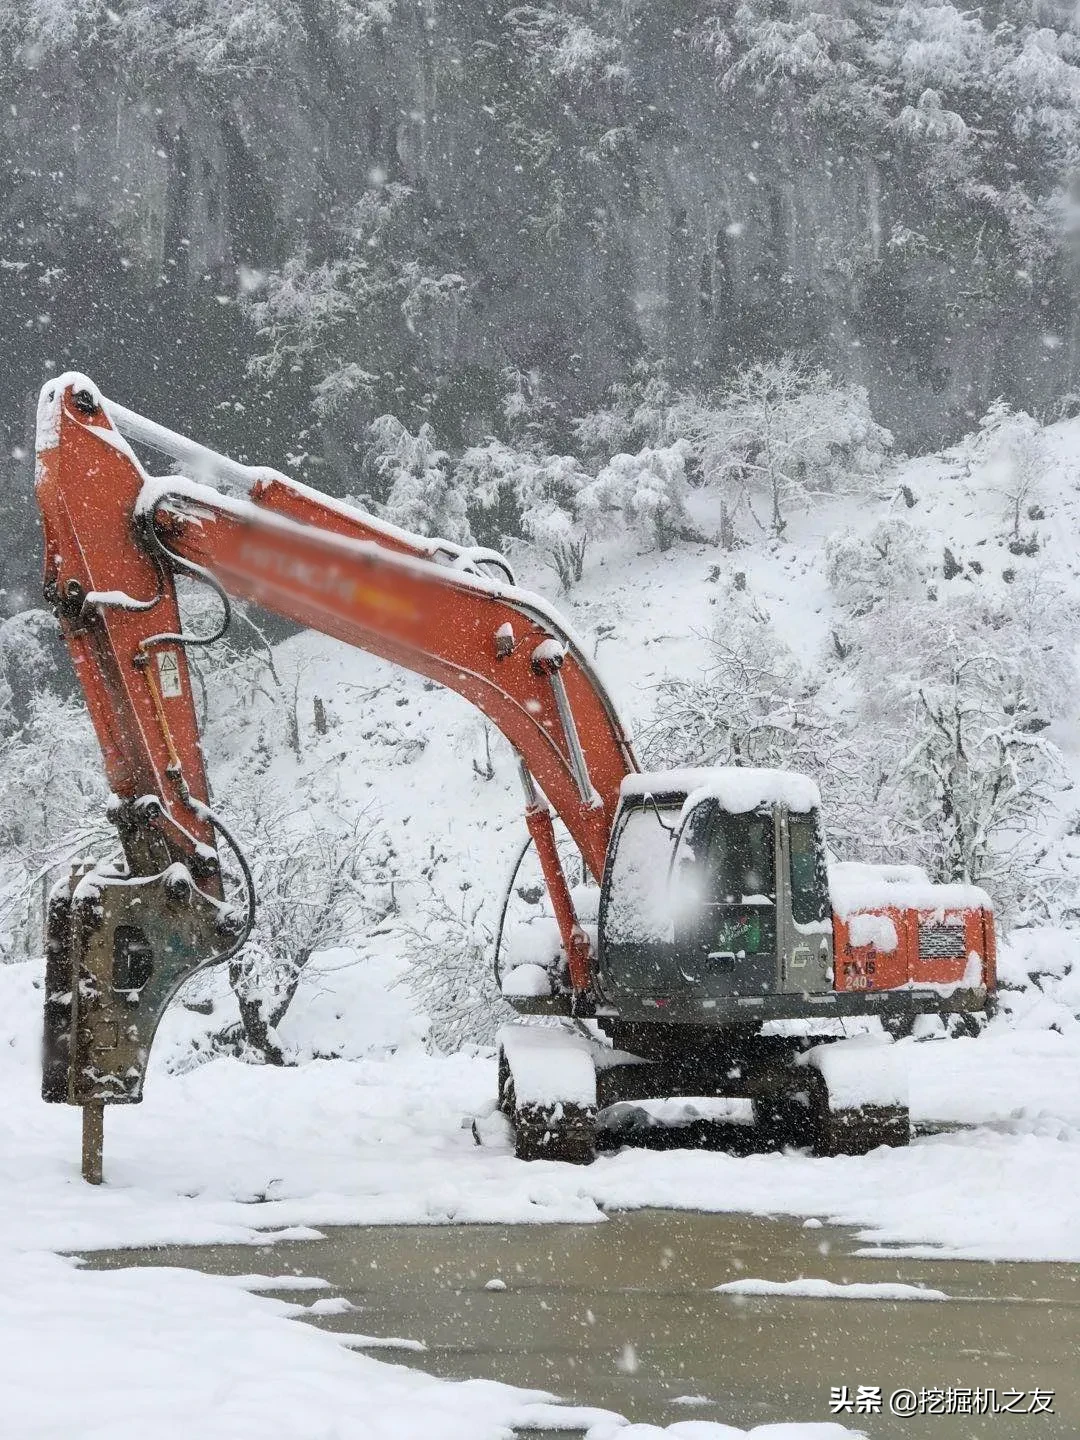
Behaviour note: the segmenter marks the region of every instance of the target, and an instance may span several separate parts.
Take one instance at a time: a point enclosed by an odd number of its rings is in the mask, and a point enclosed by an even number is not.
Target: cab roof
[[[748,767],[720,767],[716,768],[687,768],[633,774],[623,778],[620,795],[624,798],[648,796],[684,796],[686,810],[705,799],[713,799],[728,813],[744,813],[765,805],[780,805],[798,813],[808,812],[820,807],[820,795],[816,783],[807,776],[786,770]]]

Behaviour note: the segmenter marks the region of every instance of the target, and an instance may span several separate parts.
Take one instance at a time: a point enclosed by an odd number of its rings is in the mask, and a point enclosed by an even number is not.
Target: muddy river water
[[[1026,1392],[1022,1407],[1030,1410],[1033,1390],[1054,1391],[1053,1412],[918,1415],[842,1414],[838,1419],[878,1440],[1011,1440],[1080,1437],[1080,1266],[888,1258],[854,1254],[860,1243],[850,1232],[738,1215],[642,1211],[613,1214],[601,1225],[334,1228],[320,1241],[280,1242],[267,1246],[170,1247],[95,1253],[87,1258],[94,1267],[177,1265],[217,1274],[295,1274],[324,1277],[333,1287],[316,1295],[346,1297],[357,1308],[311,1319],[324,1328],[424,1342],[424,1351],[381,1349],[374,1354],[449,1377],[484,1377],[551,1391],[573,1403],[603,1406],[654,1424],[705,1418],[746,1426],[780,1420],[827,1420],[832,1386],[879,1386],[886,1411],[891,1391],[952,1388],[947,1404],[966,1409],[968,1392]],[[711,1288],[738,1279],[792,1280],[802,1276],[844,1283],[905,1283],[944,1291],[945,1301],[846,1300],[721,1294]],[[282,1298],[308,1302],[317,1296],[282,1291]]]

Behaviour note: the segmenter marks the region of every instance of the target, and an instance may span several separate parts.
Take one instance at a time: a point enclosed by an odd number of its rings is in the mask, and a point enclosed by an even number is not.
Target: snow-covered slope
[[[347,936],[356,963],[343,950],[317,963],[322,989],[303,1044],[323,1052],[353,1053],[385,1042],[380,1015],[401,1012],[407,994],[394,986],[415,947],[416,931],[443,934],[449,914],[484,947],[508,866],[524,830],[516,770],[507,747],[459,697],[320,636],[305,633],[276,647],[286,691],[296,692],[301,759],[285,752],[273,706],[257,699],[240,721],[233,712],[210,725],[210,746],[218,808],[229,815],[231,786],[244,783],[256,735],[274,751],[269,782],[314,825],[351,816],[384,835],[391,851],[384,872],[393,878],[392,909],[380,923]],[[1035,554],[1013,553],[1008,530],[1009,479],[972,446],[906,463],[882,482],[876,495],[825,497],[808,513],[794,515],[782,540],[743,527],[748,543],[729,553],[708,540],[642,553],[625,534],[591,549],[583,583],[557,600],[584,638],[633,733],[649,725],[661,704],[656,688],[667,678],[698,679],[709,664],[709,636],[723,634],[733,605],[750,605],[812,676],[823,706],[848,713],[855,702],[851,666],[838,661],[832,636],[846,615],[827,573],[827,541],[840,532],[864,537],[890,515],[911,524],[923,548],[921,585],[943,596],[985,595],[1004,608],[1027,583],[1053,587],[1071,607],[1080,599],[1080,563],[1073,538],[1080,532],[1080,419],[1049,427],[1043,434],[1045,461],[1038,491],[1038,521],[1023,520],[1023,534],[1038,536]],[[1006,998],[1006,1008],[1033,1023],[1075,1024],[1077,982],[1069,974],[1075,942],[1060,926],[1051,933],[1015,930],[1001,969],[1010,986],[1026,982],[1027,956],[1045,977],[1038,1001]],[[1052,805],[1042,818],[1042,865],[1060,877],[1080,866],[1080,842],[1073,832],[1073,778],[1080,760],[1075,710],[1070,701],[1044,734],[1065,757]],[[691,495],[694,523],[703,537],[715,534],[719,518],[714,496],[700,490]],[[517,557],[526,585],[554,593],[554,575],[529,553]],[[906,621],[903,596],[891,597],[888,619],[900,637]],[[327,991],[358,985],[357,1003],[328,1004]],[[329,719],[325,735],[314,732],[316,696]],[[282,1038],[301,1044],[296,1011]],[[874,762],[870,749],[849,762],[856,768]],[[828,776],[823,785],[827,825],[831,798]]]

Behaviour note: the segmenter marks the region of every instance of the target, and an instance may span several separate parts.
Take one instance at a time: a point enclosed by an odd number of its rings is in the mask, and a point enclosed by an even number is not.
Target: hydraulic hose
[[[493,962],[493,973],[496,987],[501,993],[501,975],[499,962],[506,917],[510,900],[521,864],[533,842],[531,834],[527,834],[521,843],[509,873],[500,908],[494,943]]]

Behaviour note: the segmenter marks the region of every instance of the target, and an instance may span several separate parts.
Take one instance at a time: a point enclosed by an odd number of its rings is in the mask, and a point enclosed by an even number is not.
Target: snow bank
[[[896,1282],[868,1283],[839,1283],[813,1277],[781,1282],[759,1279],[747,1278],[715,1286],[715,1292],[746,1296],[787,1296],[816,1299],[916,1301],[944,1301],[951,1297],[939,1290]]]
[[[1080,932],[1047,926],[1034,929],[1015,929],[1000,943],[998,961],[1000,1015],[993,1023],[996,1029],[1022,1031],[1034,1040],[1035,1032],[1055,1032],[1080,1041]]]
[[[86,1272],[54,1255],[5,1256],[0,1271],[0,1339],[5,1359],[0,1391],[6,1433],[21,1440],[51,1440],[66,1434],[85,1440],[189,1440],[295,1440],[302,1436],[361,1433],[369,1440],[502,1440],[511,1427],[551,1424],[550,1396],[489,1382],[452,1383],[355,1353],[349,1345],[372,1345],[370,1337],[331,1334],[292,1320],[304,1307],[253,1295],[233,1282],[181,1269],[139,1268],[115,1272]]]

